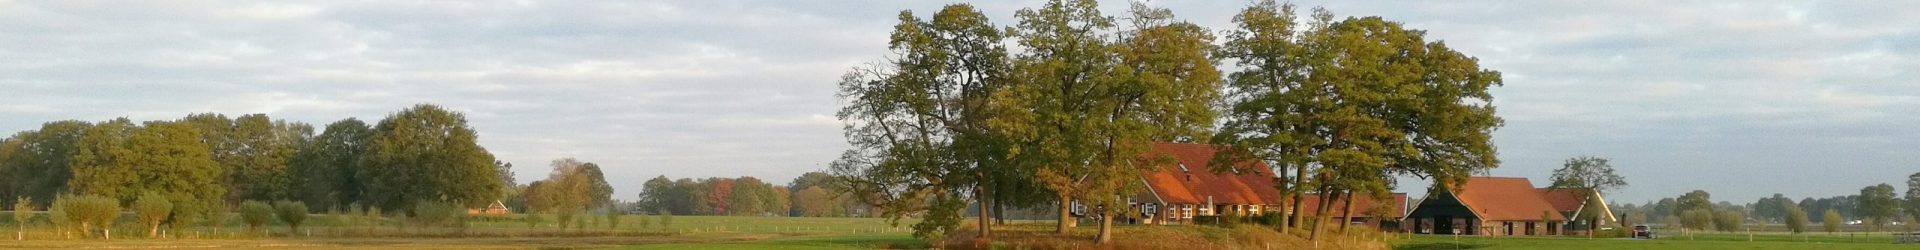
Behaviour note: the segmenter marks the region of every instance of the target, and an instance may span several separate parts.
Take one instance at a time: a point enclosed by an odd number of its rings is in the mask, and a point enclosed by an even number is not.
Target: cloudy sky
[[[0,132],[29,130],[51,120],[170,119],[197,112],[258,113],[320,125],[350,116],[372,121],[415,103],[436,103],[466,113],[489,150],[515,165],[522,183],[544,177],[548,160],[567,156],[604,165],[622,200],[638,194],[640,181],[652,177],[756,176],[782,183],[804,172],[823,169],[845,146],[834,113],[836,77],[851,67],[884,58],[887,33],[900,9],[929,14],[945,3],[893,1],[383,1],[311,3],[188,1],[121,2],[0,0],[0,117]],[[1494,175],[1533,177],[1538,185],[1566,158],[1579,155],[1608,156],[1633,185],[1616,193],[1615,202],[1640,202],[1703,188],[1719,199],[1746,202],[1777,192],[1794,197],[1842,195],[1876,183],[1900,184],[1920,167],[1920,44],[1920,21],[1913,1],[1723,2],[1659,1],[1602,3],[1527,1],[1421,3],[1300,1],[1301,6],[1324,6],[1341,16],[1382,16],[1421,30],[1505,74],[1506,85],[1493,91],[1501,114],[1509,122],[1495,136],[1504,164]],[[1185,19],[1221,30],[1245,1],[1155,1]],[[1001,25],[1013,25],[1012,13],[1039,1],[975,2]],[[1110,14],[1121,14],[1126,2],[1104,1]],[[1406,181],[1402,190],[1418,193],[1422,182]]]

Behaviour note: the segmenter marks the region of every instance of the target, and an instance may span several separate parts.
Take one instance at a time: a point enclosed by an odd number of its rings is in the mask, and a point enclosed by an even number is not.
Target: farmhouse
[[[1564,226],[1567,232],[1581,232],[1589,230],[1596,223],[1603,227],[1615,223],[1619,223],[1603,197],[1586,189],[1562,188],[1540,188],[1537,189],[1550,204],[1562,215],[1571,220]],[[1598,218],[1589,218],[1578,216],[1583,213],[1592,214]],[[1589,199],[1582,199],[1590,195]]]
[[[504,205],[502,201],[496,200],[495,202],[483,208],[470,209],[466,212],[470,215],[502,215],[508,213],[508,208]]]
[[[1471,177],[1457,188],[1438,188],[1421,201],[1407,217],[1406,222],[1411,232],[1423,234],[1500,235],[1554,235],[1563,233],[1562,227],[1567,218],[1560,207],[1549,201],[1547,192],[1536,188],[1526,178],[1506,177]]]
[[[1207,168],[1220,146],[1204,144],[1162,143],[1154,145],[1149,154],[1156,157],[1163,156],[1173,159],[1142,174],[1145,189],[1131,199],[1132,207],[1141,213],[1136,222],[1144,224],[1174,224],[1189,223],[1196,216],[1210,216],[1232,214],[1245,216],[1256,215],[1279,208],[1282,200],[1274,185],[1278,177],[1272,173],[1268,165],[1258,161],[1240,163],[1253,165],[1222,173],[1216,173]]]

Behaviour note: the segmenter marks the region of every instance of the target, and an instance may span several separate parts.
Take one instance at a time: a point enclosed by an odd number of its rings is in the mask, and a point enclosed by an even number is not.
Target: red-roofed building
[[[1426,234],[1502,235],[1555,235],[1562,233],[1561,226],[1568,219],[1553,203],[1548,201],[1546,192],[1541,192],[1525,178],[1505,177],[1471,177],[1457,188],[1437,190],[1421,201],[1407,217],[1405,224],[1409,225],[1411,232]]]
[[[1589,192],[1585,189],[1569,188],[1541,188],[1537,189],[1552,206],[1565,217],[1572,219],[1565,227],[1567,232],[1586,231],[1592,229],[1594,224],[1607,225],[1618,222],[1617,218],[1611,211],[1605,200],[1602,196]],[[1597,216],[1597,222],[1578,215],[1584,213],[1590,213]],[[1587,195],[1594,195],[1587,199],[1581,199]]]
[[[1158,143],[1149,153],[1150,157],[1170,157],[1170,161],[1142,174],[1145,188],[1133,198],[1132,203],[1142,214],[1140,222],[1148,224],[1170,224],[1185,223],[1196,216],[1207,216],[1227,214],[1256,215],[1279,208],[1282,200],[1274,184],[1277,178],[1267,164],[1256,161],[1241,163],[1246,165],[1221,173],[1210,171],[1209,166],[1220,146],[1204,144]]]

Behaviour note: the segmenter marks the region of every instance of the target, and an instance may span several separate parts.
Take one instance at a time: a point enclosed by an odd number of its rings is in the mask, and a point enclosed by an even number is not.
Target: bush
[[[636,219],[638,219],[637,224],[640,229],[644,229],[648,227],[651,222],[648,217],[645,213],[637,214]]]
[[[606,216],[606,221],[609,229],[618,229],[620,225],[620,221],[622,213],[617,209],[609,209],[605,216]]]
[[[70,206],[65,203],[72,202],[65,199],[65,195],[56,198],[53,202],[49,204],[48,211],[48,218],[50,223],[65,237],[70,231],[68,231],[74,222],[68,214],[67,211]]]
[[[308,211],[307,207],[303,202],[282,200],[273,203],[275,214],[280,220],[286,222],[290,227],[290,234],[295,234],[308,216]]]
[[[274,211],[272,206],[267,203],[259,201],[244,201],[241,206],[241,213],[242,221],[248,226],[249,230],[257,231],[262,226],[270,222],[273,218]]]
[[[413,212],[415,221],[425,225],[444,227],[464,227],[465,218],[465,209],[453,202],[439,201],[426,201],[416,203]]]
[[[541,214],[526,214],[524,220],[527,224],[529,228],[535,228],[545,223],[545,216]]]
[[[54,206],[63,211],[62,215],[67,223],[78,223],[80,231],[83,235],[91,234],[92,227],[99,226],[102,230],[104,236],[110,239],[112,222],[117,219],[120,212],[119,202],[114,199],[100,196],[79,196],[65,195],[55,199]]]
[[[659,215],[660,225],[662,229],[669,229],[671,226],[673,218],[671,214],[663,211]]]
[[[1254,218],[1255,222],[1262,225],[1270,226],[1275,227],[1282,226],[1286,220],[1286,216],[1282,213],[1276,212],[1271,212],[1267,213],[1264,213]]]
[[[33,199],[23,196],[16,199],[16,202],[13,207],[13,212],[12,216],[13,220],[13,224],[23,230],[28,223],[27,223],[33,214],[31,204]]]
[[[1595,231],[1593,237],[1598,238],[1627,238],[1632,237],[1632,232],[1630,229],[1622,228],[1614,228],[1610,229],[1606,229]]]
[[[133,205],[138,221],[149,229],[149,237],[158,237],[158,229],[161,223],[167,219],[172,211],[174,205],[166,197],[156,193],[146,193],[138,198]]]
[[[171,211],[172,215],[171,217],[173,221],[169,224],[173,231],[181,231],[181,229],[190,227],[201,221],[207,217],[204,210],[209,209],[198,202],[189,200],[170,201],[172,206]]]
[[[216,232],[221,228],[225,227],[232,218],[229,212],[232,208],[219,201],[205,201],[199,205],[202,208],[200,217],[204,226],[214,228]]]

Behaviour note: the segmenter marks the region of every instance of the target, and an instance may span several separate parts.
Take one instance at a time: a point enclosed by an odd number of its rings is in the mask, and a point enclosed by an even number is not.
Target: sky
[[[619,199],[633,200],[645,179],[753,176],[781,184],[805,172],[822,170],[847,147],[834,114],[841,103],[835,96],[837,78],[851,68],[887,58],[887,35],[902,9],[926,16],[948,2],[888,1],[334,1],[319,2],[233,1],[0,1],[0,104],[0,132],[25,131],[54,120],[173,120],[190,113],[262,114],[319,125],[350,117],[373,121],[417,103],[435,103],[466,114],[483,147],[514,165],[520,183],[543,179],[553,159],[571,157],[602,165]],[[1588,155],[1607,157],[1631,185],[1611,194],[1614,203],[1643,202],[1699,189],[1711,192],[1714,199],[1745,203],[1777,192],[1794,198],[1857,194],[1861,187],[1886,182],[1901,188],[1920,163],[1920,31],[1919,1],[1421,1],[1297,1],[1298,6],[1322,6],[1339,16],[1380,16],[1420,30],[1504,74],[1505,85],[1492,90],[1499,115],[1508,121],[1494,136],[1502,164],[1491,175],[1529,177],[1539,186],[1569,157]],[[1162,1],[1147,3],[1172,9],[1178,17],[1223,32],[1247,1]],[[1000,26],[1011,26],[1015,10],[1039,5],[1041,1],[975,1]],[[1108,15],[1123,15],[1127,1],[1101,1]],[[1419,195],[1427,182],[1402,180],[1400,190]]]

